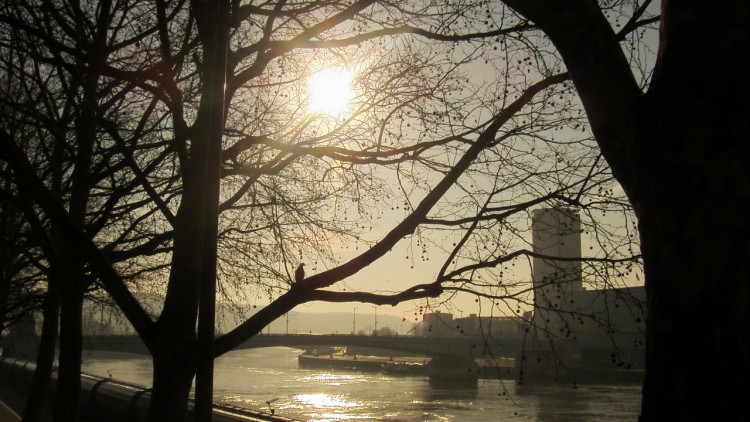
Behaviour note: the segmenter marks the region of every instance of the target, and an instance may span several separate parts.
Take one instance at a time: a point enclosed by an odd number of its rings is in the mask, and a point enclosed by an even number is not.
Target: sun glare
[[[351,102],[355,96],[352,87],[352,82],[355,71],[342,67],[332,67],[316,73],[309,78],[309,110],[314,113],[321,113],[336,117],[348,111]]]

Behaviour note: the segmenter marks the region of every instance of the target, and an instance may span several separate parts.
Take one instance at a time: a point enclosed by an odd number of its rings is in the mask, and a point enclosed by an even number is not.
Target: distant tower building
[[[548,349],[554,344],[556,359],[567,365],[581,364],[611,366],[614,347],[617,351],[617,359],[627,366],[638,367],[644,362],[645,321],[646,313],[645,290],[643,286],[629,287],[614,285],[612,280],[602,289],[584,290],[582,281],[581,248],[581,224],[577,209],[556,207],[535,210],[532,214],[532,233],[533,251],[544,257],[533,257],[532,279],[534,290],[533,333],[540,342],[537,346],[540,350]]]
[[[533,267],[532,280],[534,288],[534,310],[545,309],[556,311],[572,310],[570,299],[577,293],[583,290],[581,262],[577,260],[558,260],[554,258],[581,258],[581,238],[580,219],[576,210],[561,207],[534,210],[532,214],[532,225],[533,251],[545,257],[534,257],[532,263]]]

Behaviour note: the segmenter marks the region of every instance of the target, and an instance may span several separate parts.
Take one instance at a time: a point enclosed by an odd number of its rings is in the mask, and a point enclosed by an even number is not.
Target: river
[[[231,352],[217,359],[215,367],[215,401],[268,411],[269,401],[277,414],[306,421],[373,421],[377,420],[415,422],[420,421],[526,421],[553,422],[635,421],[639,413],[641,387],[637,385],[578,385],[516,386],[513,381],[480,380],[477,390],[436,390],[430,386],[426,377],[404,376],[389,376],[378,373],[315,370],[299,368],[296,360],[301,350],[277,347],[261,349],[246,349]],[[144,356],[106,352],[85,352],[83,372],[150,386],[151,376],[151,359]]]

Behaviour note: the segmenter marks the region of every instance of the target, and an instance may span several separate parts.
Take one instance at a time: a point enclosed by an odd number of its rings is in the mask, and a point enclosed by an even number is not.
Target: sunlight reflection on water
[[[328,385],[343,385],[358,382],[368,382],[362,375],[342,374],[323,373],[321,374],[316,374],[309,376],[303,377],[302,380],[306,382],[317,383],[322,383]]]
[[[294,399],[300,401],[301,403],[319,408],[348,407],[354,407],[362,405],[362,403],[353,401],[346,400],[344,396],[340,395],[332,395],[324,393],[318,393],[316,394],[302,394],[294,396]]]

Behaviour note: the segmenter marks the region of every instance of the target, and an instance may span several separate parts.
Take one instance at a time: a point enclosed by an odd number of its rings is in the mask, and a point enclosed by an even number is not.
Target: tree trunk
[[[43,307],[43,321],[40,344],[35,369],[29,394],[23,413],[23,422],[36,422],[41,420],[44,404],[48,397],[51,375],[54,363],[57,339],[57,332],[59,320],[60,294],[60,282],[58,276],[51,273],[48,279],[48,288]]]
[[[196,330],[202,263],[204,250],[203,237],[205,190],[204,177],[195,177],[206,173],[192,165],[184,172],[184,189],[180,206],[176,218],[171,270],[163,309],[156,325],[156,333],[152,341],[148,345],[153,358],[153,385],[152,398],[149,411],[149,420],[153,422],[184,421],[187,415],[186,411],[192,379],[195,372]]]
[[[228,1],[193,6],[206,63],[198,115],[191,131],[191,148],[189,162],[184,163],[183,194],[176,218],[172,265],[165,305],[158,323],[159,338],[152,351],[154,362],[153,396],[149,417],[151,421],[185,421],[188,397],[193,377],[197,370],[195,420],[210,420],[212,415],[214,340],[214,309],[217,256],[218,210],[220,188],[222,137],[224,122],[224,95],[228,33],[227,15],[229,8]],[[200,342],[196,341],[195,327],[199,301],[201,318],[199,322]]]
[[[58,379],[55,397],[55,408],[54,412],[56,421],[77,421],[81,381],[80,380],[82,353],[82,323],[83,297],[86,286],[84,278],[84,261],[76,244],[63,239],[55,239],[62,256],[63,277],[60,298],[60,335]],[[83,95],[80,113],[75,120],[76,148],[69,203],[69,212],[74,222],[85,228],[89,198],[93,183],[91,177],[92,157],[97,135],[97,89],[99,77],[96,73],[85,74],[85,80],[82,86]]]
[[[196,159],[185,173],[182,200],[177,214],[174,233],[172,264],[164,306],[159,319],[156,324],[156,335],[149,347],[152,354],[154,375],[152,398],[149,413],[149,421],[156,422],[185,420],[188,398],[193,376],[195,372],[196,326],[205,250],[203,228],[206,223],[205,208],[205,174],[206,160],[204,154],[196,154]]]
[[[186,187],[176,219],[172,266],[163,310],[156,324],[156,333],[149,347],[153,360],[153,374],[152,397],[149,409],[149,421],[154,422],[186,421],[187,416],[187,407],[191,385],[195,371],[196,329],[202,249],[203,206],[199,205],[204,197],[200,192]],[[192,177],[189,173],[186,177],[185,185],[190,186]]]
[[[732,420],[732,416],[746,414],[746,402],[750,394],[750,356],[748,352],[750,311],[750,257],[748,216],[750,211],[746,205],[740,205],[728,191],[746,189],[750,180],[737,178],[734,182],[726,178],[723,183],[728,195],[705,195],[692,183],[680,189],[677,184],[671,194],[652,192],[650,199],[640,195],[642,206],[639,221],[648,295],[647,344],[647,373],[644,385],[641,421],[688,420]],[[686,183],[677,179],[686,174],[680,172],[672,176],[675,183]]]
[[[750,396],[750,224],[750,157],[747,146],[750,121],[748,78],[750,67],[745,49],[750,43],[748,32],[748,6],[742,1],[715,3],[664,1],[663,6],[662,47],[652,87],[637,109],[638,136],[635,140],[639,153],[634,169],[642,175],[630,190],[638,214],[648,297],[647,367],[642,406],[641,421],[686,420],[729,420],[747,416],[747,401]],[[731,106],[730,95],[739,99]]]
[[[639,220],[648,302],[647,341],[647,369],[642,402],[642,421],[684,420],[722,420],[747,413],[744,407],[750,394],[750,226],[750,174],[748,170],[747,138],[750,131],[748,103],[748,56],[744,51],[750,43],[747,20],[750,13],[746,2],[738,0],[707,4],[699,1],[663,1],[659,59],[648,95],[638,97],[612,33],[595,2],[505,1],[541,26],[559,50],[575,82],[603,154],[631,200]],[[737,99],[731,107],[730,95]]]
[[[188,415],[187,410],[190,391],[194,374],[194,360],[195,338],[177,338],[174,334],[170,335],[160,332],[157,348],[159,352],[153,353],[153,375],[152,396],[149,409],[149,420],[153,422],[177,422],[186,421]]]
[[[596,2],[521,1],[504,1],[539,25],[555,44],[569,69],[605,158],[631,200],[638,217],[645,271],[648,302],[647,339],[647,373],[644,384],[641,421],[688,420],[730,420],[745,413],[750,390],[750,176],[747,142],[750,125],[748,105],[748,56],[745,51],[750,42],[747,1],[735,0],[707,3],[695,0],[663,1],[659,59],[648,94],[641,95],[627,71],[627,62]]]
[[[81,380],[82,342],[82,322],[83,290],[79,271],[79,277],[72,276],[65,279],[61,290],[60,317],[59,364],[57,385],[55,396],[54,416],[56,422],[65,421],[78,421],[78,414]]]

